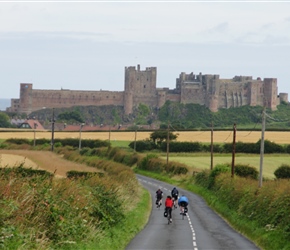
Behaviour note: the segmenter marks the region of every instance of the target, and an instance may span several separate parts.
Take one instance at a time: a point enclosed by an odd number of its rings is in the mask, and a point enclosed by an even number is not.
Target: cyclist
[[[166,200],[165,201],[165,212],[167,213],[167,217],[168,215],[170,219],[170,222],[172,222],[172,213],[173,201],[171,197],[172,196],[167,196]]]
[[[157,207],[160,207],[162,204],[163,193],[161,189],[159,188],[156,192],[156,203]]]
[[[188,209],[187,208],[189,202],[187,197],[183,195],[178,199],[178,204],[180,208],[180,214],[184,214],[184,215],[186,214]]]
[[[174,187],[171,192],[171,195],[174,201],[174,207],[176,208],[177,207],[177,203],[179,192],[176,187]]]

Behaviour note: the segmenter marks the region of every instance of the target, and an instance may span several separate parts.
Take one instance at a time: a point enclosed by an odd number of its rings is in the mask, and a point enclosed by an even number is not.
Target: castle
[[[178,76],[175,89],[163,88],[156,88],[157,71],[157,67],[148,67],[144,70],[140,70],[140,65],[137,65],[137,70],[135,66],[125,67],[125,82],[124,91],[88,91],[61,89],[62,90],[47,90],[33,89],[33,84],[29,83],[20,83],[20,99],[11,99],[11,107],[6,111],[30,114],[31,112],[45,108],[60,108],[76,106],[93,106],[114,105],[123,106],[125,114],[131,114],[134,107],[141,103],[151,107],[158,108],[162,107],[167,100],[186,104],[191,103],[204,105],[214,112],[223,108],[238,107],[246,105],[255,106],[265,106],[273,110],[283,101],[288,102],[288,93],[281,93],[278,95],[277,78],[254,79],[250,76],[236,76],[231,79],[220,79],[220,75],[212,75],[199,73],[199,75],[182,73]]]

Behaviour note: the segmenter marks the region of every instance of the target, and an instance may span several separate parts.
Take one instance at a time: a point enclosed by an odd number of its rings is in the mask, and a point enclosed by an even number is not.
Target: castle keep
[[[140,64],[136,67],[125,67],[125,76],[124,91],[93,91],[69,90],[65,89],[57,90],[47,90],[33,89],[33,84],[29,83],[20,83],[20,99],[11,99],[11,107],[7,111],[30,114],[31,112],[45,108],[60,108],[76,106],[97,106],[110,105],[123,106],[126,114],[132,113],[134,107],[141,103],[151,107],[158,108],[162,107],[167,100],[186,104],[191,103],[204,105],[214,112],[218,111],[218,109],[234,107],[238,107],[246,105],[255,106],[265,106],[275,111],[277,105],[282,101],[288,102],[288,93],[281,93],[278,95],[277,78],[254,79],[250,76],[236,76],[231,79],[220,79],[219,75],[200,74],[196,75],[193,73],[187,74],[182,72],[176,80],[176,89],[162,88],[156,88],[157,71],[157,67],[148,67],[144,70],[140,70]]]

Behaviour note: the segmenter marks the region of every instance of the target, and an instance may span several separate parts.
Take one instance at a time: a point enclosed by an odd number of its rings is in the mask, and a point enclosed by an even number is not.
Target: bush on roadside
[[[202,170],[202,171],[196,174],[194,180],[195,184],[199,185],[205,188],[208,188],[209,184],[209,182],[210,170],[206,169],[207,170]]]
[[[211,171],[209,175],[208,188],[210,189],[214,187],[215,183],[215,179],[219,174],[223,173],[230,172],[230,166],[226,164],[219,164],[215,166]]]
[[[281,165],[281,166],[274,171],[274,174],[277,179],[290,179],[290,165],[284,164]]]
[[[139,140],[135,142],[135,141],[130,142],[129,147],[133,149],[134,149],[134,146],[137,152],[149,151],[153,150],[157,148],[157,146],[153,141],[147,140]]]
[[[165,160],[158,158],[158,156],[154,154],[148,154],[148,155],[138,162],[137,163],[137,167],[140,169],[154,172],[159,173],[166,173],[170,175],[177,175],[186,174],[188,173],[188,169],[186,165],[181,163],[175,162],[170,162],[167,164]]]
[[[234,170],[235,170],[235,174],[241,177],[251,178],[256,180],[258,177],[259,173],[255,167],[252,167],[248,165],[240,164],[236,164]]]

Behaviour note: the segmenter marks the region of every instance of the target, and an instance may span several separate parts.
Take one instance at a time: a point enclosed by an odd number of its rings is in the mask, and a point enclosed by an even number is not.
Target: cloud
[[[223,34],[227,32],[228,30],[229,25],[228,22],[224,22],[222,23],[221,23],[212,28],[213,29],[208,30],[209,33],[218,34],[222,33]]]

